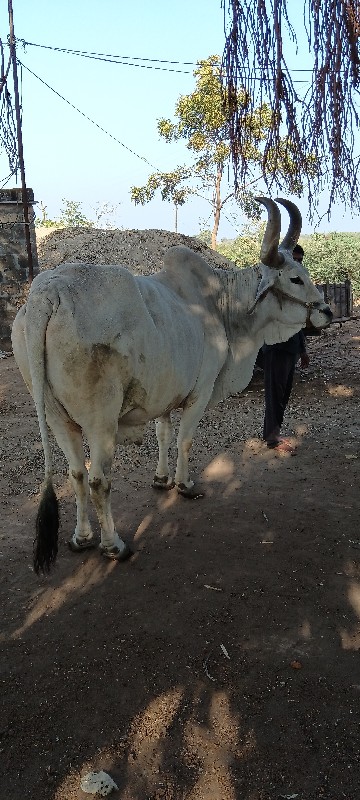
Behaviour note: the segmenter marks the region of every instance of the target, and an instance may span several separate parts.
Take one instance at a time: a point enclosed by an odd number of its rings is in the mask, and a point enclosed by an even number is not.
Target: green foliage
[[[52,220],[47,217],[47,207],[40,201],[39,206],[43,218],[36,218],[35,222],[35,226],[39,227],[52,228],[75,227],[93,227],[94,223],[85,217],[81,210],[81,203],[77,201],[62,199],[64,206],[61,210],[61,215],[59,219]]]
[[[48,219],[48,218],[41,220],[40,218],[36,218],[35,221],[35,227],[55,228],[59,227],[59,223],[54,220]]]
[[[154,198],[156,191],[160,190],[161,194],[162,200],[171,202],[175,205],[180,206],[184,204],[188,195],[191,191],[190,187],[181,186],[182,181],[190,179],[190,169],[183,167],[179,167],[173,171],[166,173],[157,172],[150,175],[146,185],[142,187],[131,187],[131,198],[136,205],[144,205]]]
[[[333,232],[328,234],[317,234],[301,237],[299,242],[305,250],[304,264],[308,269],[313,280],[317,283],[342,283],[348,278],[351,282],[354,299],[360,298],[360,233],[341,233]],[[220,242],[217,250],[223,255],[236,263],[240,267],[252,266],[258,262],[265,224],[261,223],[244,229],[244,233],[236,239]]]
[[[242,235],[233,240],[227,240],[220,242],[217,249],[223,255],[227,258],[235,262],[236,265],[242,268],[255,265],[259,260],[261,245],[264,234],[266,223],[260,222],[251,224],[244,227]]]
[[[47,207],[41,200],[38,204],[38,209],[41,213],[41,218],[36,217],[35,222],[36,227],[42,226],[40,227],[50,228],[57,227],[58,223],[54,220],[49,219],[47,213]]]
[[[81,202],[63,199],[64,206],[61,210],[61,214],[59,221],[60,226],[65,227],[93,227],[94,223],[86,218],[81,211]]]
[[[305,251],[304,263],[307,267],[312,277],[317,283],[326,282],[340,283],[348,278],[352,284],[353,293],[355,298],[360,298],[360,233],[341,233],[333,232],[328,234],[313,234],[308,237],[299,239]]]
[[[211,231],[207,229],[200,231],[200,233],[195,237],[205,244],[209,247],[211,247]]]

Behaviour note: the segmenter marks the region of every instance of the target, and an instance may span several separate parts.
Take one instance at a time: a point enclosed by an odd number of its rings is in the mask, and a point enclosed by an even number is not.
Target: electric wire
[[[16,39],[24,48],[28,46],[81,57],[120,65],[167,72],[171,72],[179,74],[193,74],[189,70],[177,69],[173,67],[155,66],[157,64],[163,65],[166,64],[180,66],[190,66],[197,67],[199,62],[188,62],[172,61],[164,59],[153,59],[140,57],[98,53],[79,50],[75,50],[68,48],[63,48],[31,42],[21,39]],[[311,74],[312,70],[308,69],[295,69],[289,71],[293,73]],[[258,75],[254,75],[251,79],[252,81],[261,82],[262,78],[260,70]],[[304,83],[304,80],[293,81],[296,83]],[[221,61],[213,66],[221,67]],[[134,63],[136,62],[147,62],[145,63]]]
[[[18,64],[24,69],[32,75],[56,95],[81,115],[88,121],[133,155],[144,162],[153,169],[156,170],[158,169],[147,159],[143,156],[141,156],[96,122],[51,86],[22,62],[18,58],[17,60]]]

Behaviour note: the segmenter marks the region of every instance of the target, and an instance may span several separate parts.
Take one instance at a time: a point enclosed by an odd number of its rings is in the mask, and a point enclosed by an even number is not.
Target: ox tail
[[[45,395],[49,390],[46,373],[46,334],[48,323],[54,308],[54,303],[33,285],[28,300],[27,306],[25,336],[32,386],[32,394],[37,414],[45,462],[45,475],[41,491],[40,501],[36,521],[36,534],[33,547],[33,562],[35,573],[48,572],[55,562],[58,550],[59,512],[58,501],[53,486],[53,470],[48,426],[46,419]]]
[[[59,513],[58,502],[50,476],[43,487],[36,520],[36,536],[34,542],[33,559],[34,569],[37,574],[41,571],[44,572],[49,572],[51,565],[55,562],[58,550]]]

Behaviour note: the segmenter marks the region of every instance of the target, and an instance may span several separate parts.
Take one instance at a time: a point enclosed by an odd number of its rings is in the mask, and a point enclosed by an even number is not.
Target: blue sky
[[[193,70],[197,61],[213,54],[222,54],[224,43],[223,13],[220,0],[160,0],[140,0],[133,4],[120,0],[84,0],[53,2],[38,0],[31,4],[26,0],[13,0],[15,35],[19,39],[47,46],[123,56],[126,63],[119,65],[31,46],[18,47],[18,56],[25,66],[116,139],[112,139],[69,105],[26,70],[20,70],[23,112],[23,140],[27,185],[34,190],[35,198],[45,204],[50,218],[59,216],[63,198],[81,202],[85,215],[94,219],[94,208],[105,203],[118,206],[115,223],[118,227],[174,229],[174,212],[170,204],[155,200],[144,207],[135,207],[129,196],[130,185],[143,185],[152,169],[171,169],[184,162],[187,152],[183,143],[167,144],[158,137],[156,123],[160,117],[172,118],[176,101],[180,95],[190,93],[194,87]],[[195,200],[179,210],[178,230],[189,235],[198,233],[200,228],[211,227],[210,207],[205,201]],[[340,206],[318,226],[318,230],[360,230],[360,220]],[[240,216],[234,226],[223,216],[218,238],[236,236],[244,221]],[[290,66],[296,69],[310,66],[305,46],[301,46],[299,55],[292,52]],[[9,30],[7,10],[4,2],[0,11],[0,35],[4,43]],[[308,233],[315,227],[306,220],[306,201],[300,201],[304,219],[303,232]],[[9,171],[3,154],[0,158],[0,186]],[[176,65],[152,63],[151,59],[180,62]],[[142,62],[149,68],[129,65],[141,63],[135,59],[150,59]],[[6,186],[10,188],[16,185],[13,178]]]

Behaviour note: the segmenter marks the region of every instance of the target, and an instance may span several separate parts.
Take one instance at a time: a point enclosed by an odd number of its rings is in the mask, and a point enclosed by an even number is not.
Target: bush
[[[360,297],[360,234],[354,233],[334,233],[327,234],[314,234],[300,240],[305,252],[304,261],[314,281],[318,283],[343,283],[347,278],[351,281],[354,299]]]
[[[327,234],[317,234],[301,237],[299,242],[305,250],[304,264],[308,269],[313,280],[317,283],[343,283],[347,278],[351,281],[354,300],[360,298],[360,233],[339,233],[334,232]],[[258,263],[263,231],[259,230],[250,230],[233,240],[229,240],[219,243],[218,250],[221,254],[234,261],[240,267],[244,267]]]

